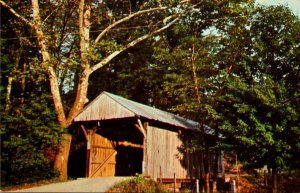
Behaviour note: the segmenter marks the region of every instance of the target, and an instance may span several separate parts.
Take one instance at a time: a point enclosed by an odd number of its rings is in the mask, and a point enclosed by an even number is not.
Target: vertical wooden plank
[[[174,173],[174,193],[176,192],[176,173]]]
[[[170,137],[170,133],[168,131],[166,134],[166,140],[165,138],[166,146],[166,157],[167,159],[170,158],[170,151],[167,150],[169,150],[171,146],[170,145],[171,141]],[[170,173],[170,167],[168,161],[165,159],[163,167],[165,170],[165,172],[163,176],[168,176]]]
[[[92,144],[94,140],[94,135],[92,135],[92,131],[91,130],[88,132],[88,136],[87,149],[89,149],[88,153],[87,151],[88,163],[89,166],[87,170],[88,171],[88,175],[86,176],[91,177],[92,163]]]
[[[170,164],[172,168],[170,168],[171,170],[169,174],[171,176],[172,174],[175,170],[175,164],[174,160],[176,159],[176,154],[173,147],[177,147],[175,145],[175,141],[173,136],[170,134],[171,144],[170,146],[173,148],[170,148],[170,154],[171,152],[170,157],[171,164]]]
[[[157,128],[149,125],[147,133],[147,154],[148,158],[147,163],[147,174],[154,179],[161,178],[172,178],[175,171],[178,178],[193,178],[197,176],[197,172],[201,169],[199,167],[193,168],[199,164],[195,162],[199,161],[199,153],[180,152],[177,148],[184,148],[183,143],[179,137],[177,132],[170,131],[163,129]]]
[[[166,157],[167,159],[166,154],[167,151],[166,146],[166,141],[167,143],[166,139],[167,141],[166,135],[167,133],[164,129],[164,135],[163,135],[164,137],[162,141],[160,149],[162,150],[160,152],[161,156],[160,154],[161,163],[160,161],[160,166],[166,162]],[[166,171],[164,170],[161,172],[166,173]]]
[[[174,172],[175,172],[181,177],[180,167],[179,169],[178,167],[178,161],[176,160],[180,159],[180,153],[177,153],[179,152],[175,149],[173,149],[174,157]],[[174,135],[172,136],[174,140],[174,147],[178,148],[178,139],[174,137]]]
[[[92,142],[88,141],[87,140],[87,144],[86,157],[86,177],[90,177],[91,162],[90,159],[91,161],[91,156],[90,143]]]
[[[178,160],[177,149],[176,138],[174,137],[174,133],[170,133],[170,137],[172,140],[172,146],[171,150],[172,154],[171,156],[172,162],[172,170],[170,174],[171,177],[174,172],[178,173],[176,163],[177,158]]]
[[[147,176],[151,176],[151,172],[152,160],[151,146],[152,138],[152,130],[150,126],[149,126],[147,130],[147,162],[146,166],[147,164],[146,174]]]
[[[146,153],[147,160],[144,161],[146,161],[145,165],[146,163],[145,175],[148,176],[149,176],[149,167],[150,163],[149,165],[150,157],[150,153],[149,155],[150,148],[149,143],[150,139],[150,135],[151,135],[149,131],[150,128],[148,126],[147,130],[147,134],[146,139],[147,137],[146,144],[147,148],[145,149],[144,150],[145,154]]]
[[[154,159],[155,162],[154,167],[155,165],[154,172],[154,179],[157,179],[158,177],[157,172],[159,168],[159,165],[158,165],[160,161],[159,149],[161,140],[160,139],[157,132],[159,131],[156,129],[154,130],[155,142],[157,142],[153,145],[155,145],[155,151],[156,159]]]
[[[152,150],[152,156],[153,154],[152,163],[152,176],[155,180],[155,160],[154,158],[156,154],[156,149],[154,141],[156,140],[155,131],[154,127],[152,130],[152,144],[151,142]]]
[[[153,138],[153,131],[152,127],[149,127],[148,133],[150,134],[148,140],[149,138],[148,147],[149,148],[148,151],[149,149],[148,154],[148,155],[149,160],[148,158],[149,167],[148,165],[149,171],[148,169],[149,174],[148,172],[149,176],[151,176],[152,178],[153,174],[153,144],[152,146]]]

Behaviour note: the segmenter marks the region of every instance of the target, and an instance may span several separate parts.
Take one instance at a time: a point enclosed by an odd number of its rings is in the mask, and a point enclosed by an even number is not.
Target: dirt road
[[[100,177],[98,178],[84,178],[72,181],[65,182],[46,185],[43,186],[26,189],[18,190],[13,192],[104,192],[106,191],[116,183],[123,181],[127,179],[130,179],[130,177]]]

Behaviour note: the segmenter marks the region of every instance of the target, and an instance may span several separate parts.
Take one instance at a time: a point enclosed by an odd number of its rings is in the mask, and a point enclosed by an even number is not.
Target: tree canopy
[[[299,166],[300,134],[299,122],[300,54],[300,20],[287,7],[281,6],[263,7],[254,5],[252,1],[205,0],[201,1],[142,1],[138,0],[122,1],[84,1],[59,0],[49,1],[9,1],[1,0],[1,81],[3,120],[1,128],[6,150],[19,151],[12,142],[15,136],[22,136],[19,143],[29,147],[27,140],[33,136],[53,136],[50,141],[51,146],[58,148],[56,158],[61,158],[63,149],[69,149],[67,143],[58,143],[68,138],[60,133],[66,133],[74,118],[86,104],[104,90],[125,96],[131,99],[180,114],[211,128],[216,140],[210,150],[228,150],[237,152],[241,160],[254,167],[267,165],[275,170]],[[38,152],[44,150],[46,138],[38,137]],[[6,154],[5,171],[12,171],[13,165],[7,165],[11,155]],[[46,164],[62,165],[59,159],[54,159]],[[42,163],[45,155],[44,151],[39,157]],[[41,133],[37,134],[32,131],[36,127]],[[198,146],[204,146],[199,136]],[[55,167],[65,175],[64,169]],[[15,127],[11,121],[19,123]],[[37,113],[44,115],[38,118]],[[56,139],[58,134],[62,140]]]

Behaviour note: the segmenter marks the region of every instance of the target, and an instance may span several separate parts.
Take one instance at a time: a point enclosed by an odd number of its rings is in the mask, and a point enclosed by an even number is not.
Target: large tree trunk
[[[67,180],[68,174],[68,161],[70,148],[71,144],[72,136],[68,134],[63,134],[62,137],[61,143],[56,154],[54,165],[54,167],[59,173],[59,179],[62,180]]]
[[[38,0],[32,0],[33,13],[34,21],[34,28],[37,35],[38,43],[40,47],[44,66],[49,70],[47,71],[49,79],[51,92],[55,109],[57,115],[58,121],[62,129],[63,129],[70,125],[67,122],[65,115],[64,109],[61,98],[58,81],[58,78],[51,64],[51,60],[49,52],[48,52],[46,39],[43,32],[41,20],[39,10]],[[67,135],[62,135],[62,142],[59,146],[54,165],[55,168],[60,174],[59,178],[63,180],[63,179],[67,179],[67,166],[70,148],[71,136]]]
[[[86,97],[87,96],[88,84],[89,74],[90,76],[89,52],[90,14],[90,0],[85,4],[85,0],[81,0],[79,6],[79,29],[80,41],[81,61],[81,65],[85,71],[79,76],[76,98],[66,119],[60,97],[59,88],[56,75],[52,68],[48,70],[54,80],[50,79],[51,88],[52,94],[54,100],[54,104],[58,104],[55,111],[62,113],[57,115],[62,128],[67,127],[71,125],[73,120],[83,108],[88,101]],[[62,142],[59,147],[55,160],[54,166],[60,173],[60,179],[63,180],[67,179],[67,172],[68,160],[71,142],[72,137],[68,134],[64,134],[62,138]]]
[[[272,178],[273,182],[272,193],[277,193],[278,191],[278,181],[277,180],[278,174],[277,170],[273,168],[272,171]]]
[[[84,107],[84,106],[88,101],[87,97],[88,86],[88,82],[90,73],[88,72],[86,73],[82,73],[85,75],[83,75],[79,78],[79,82],[77,88],[76,98],[70,111],[68,115],[67,122],[68,125],[71,125],[73,120],[80,112]]]

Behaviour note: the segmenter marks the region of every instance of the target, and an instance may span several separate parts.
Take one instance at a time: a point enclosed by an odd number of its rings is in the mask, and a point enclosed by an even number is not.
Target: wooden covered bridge
[[[163,179],[173,178],[175,172],[177,178],[186,179],[191,179],[200,178],[202,172],[201,162],[199,153],[190,153],[184,148],[186,140],[190,138],[185,136],[199,135],[199,124],[195,122],[167,112],[135,102],[107,92],[103,92],[84,109],[74,120],[76,124],[80,127],[86,136],[87,144],[86,167],[86,177],[109,176],[131,176],[137,173],[142,174],[156,180]]]

